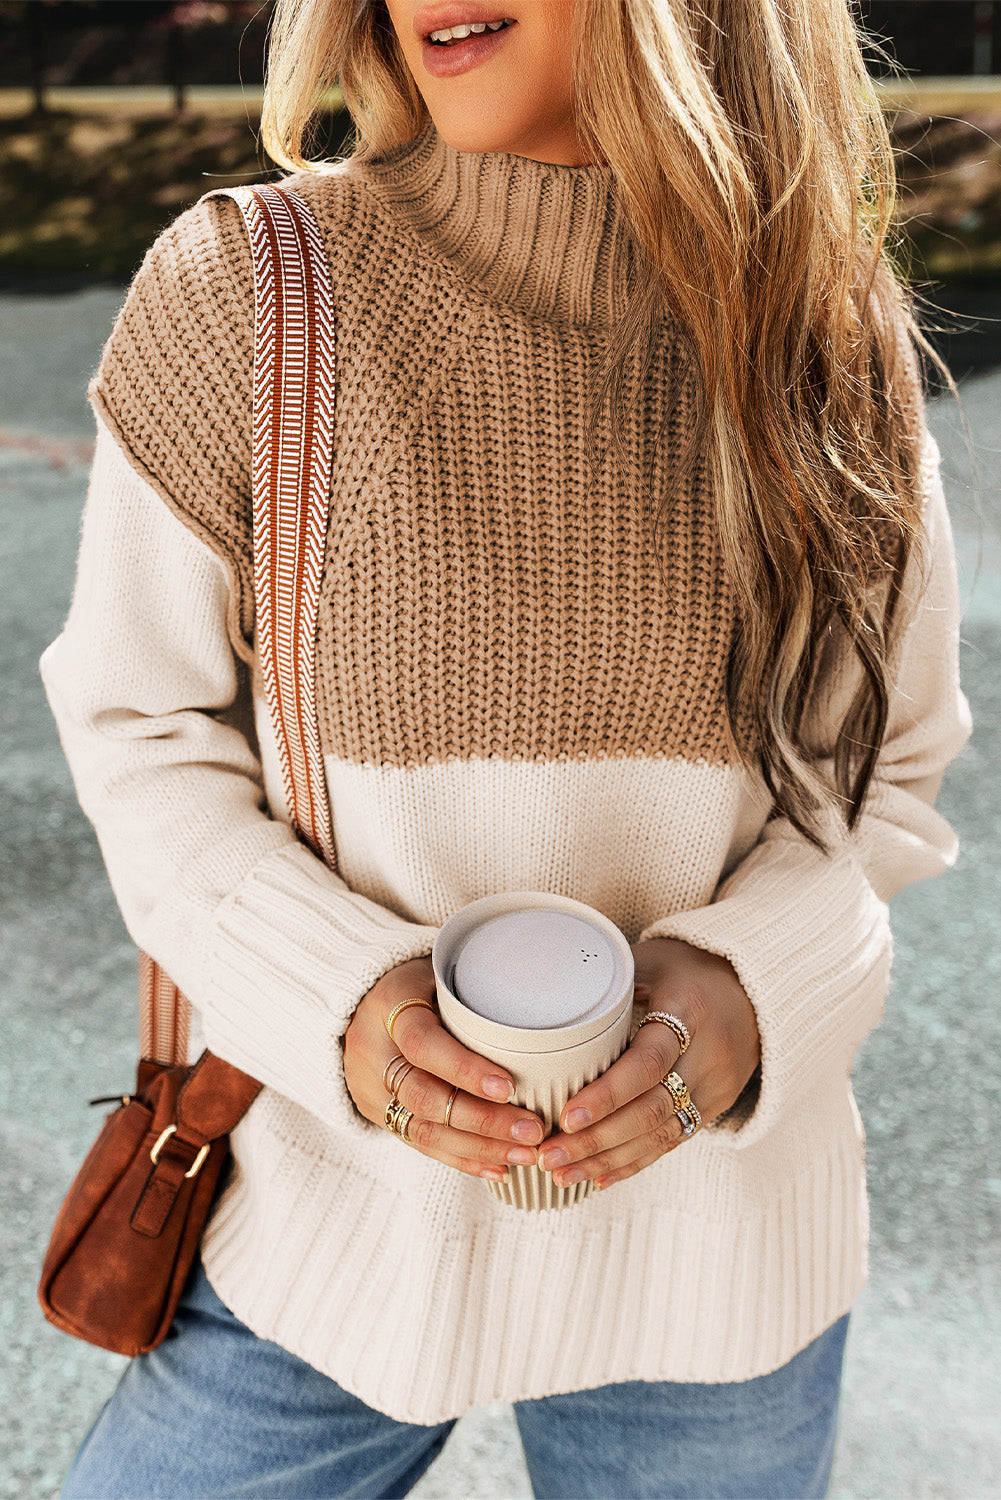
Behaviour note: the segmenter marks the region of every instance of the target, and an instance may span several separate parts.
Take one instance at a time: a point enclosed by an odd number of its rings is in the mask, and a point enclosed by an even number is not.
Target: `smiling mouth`
[[[437,47],[444,48],[453,47],[467,41],[496,34],[500,31],[508,29],[516,23],[509,17],[494,22],[465,24],[460,26],[442,28],[428,34],[424,38],[425,43]]]

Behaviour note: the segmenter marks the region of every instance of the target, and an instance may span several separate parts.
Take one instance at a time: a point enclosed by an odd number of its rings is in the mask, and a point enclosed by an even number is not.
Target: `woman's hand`
[[[618,1061],[566,1103],[560,1121],[562,1133],[551,1136],[539,1156],[540,1165],[553,1172],[559,1186],[591,1178],[598,1190],[633,1175],[686,1140],[673,1098],[661,1082],[672,1069],[681,1075],[705,1124],[734,1104],[760,1060],[760,1042],[754,1010],[729,962],[676,939],[655,938],[632,946],[636,965],[636,998],[645,1002],[649,1011],[664,1011],[677,1017],[689,1031],[690,1044],[681,1058],[681,1044],[670,1026],[655,1022],[642,1026]]]
[[[430,957],[407,961],[382,976],[360,1002],[344,1035],[344,1068],[348,1089],[358,1111],[367,1119],[383,1127],[389,1096],[384,1078],[391,1060],[401,1057],[413,1065],[398,1082],[397,1096],[415,1116],[407,1132],[407,1142],[424,1154],[473,1176],[503,1181],[508,1164],[533,1164],[545,1131],[539,1116],[505,1102],[514,1090],[510,1073],[463,1047],[442,1026],[436,1014],[423,1005],[406,1007],[394,1020],[392,1041],[385,1026],[394,1008],[403,1000],[419,997],[434,1001],[435,979]],[[458,1086],[447,1127],[443,1123],[453,1087]],[[397,1063],[397,1073],[405,1071],[403,1061]]]

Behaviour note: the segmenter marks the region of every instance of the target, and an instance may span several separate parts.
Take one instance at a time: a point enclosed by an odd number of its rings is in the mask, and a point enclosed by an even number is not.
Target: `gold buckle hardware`
[[[177,1128],[176,1124],[170,1124],[165,1128],[152,1148],[150,1154],[152,1163],[156,1164],[162,1147],[164,1143],[170,1135],[176,1132]],[[200,1149],[191,1167],[184,1175],[185,1179],[193,1178],[199,1170],[209,1152],[211,1143],[206,1143]]]

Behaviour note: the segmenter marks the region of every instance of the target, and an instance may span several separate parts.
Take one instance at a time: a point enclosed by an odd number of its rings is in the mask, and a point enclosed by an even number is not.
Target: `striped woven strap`
[[[267,184],[210,190],[202,199],[230,195],[241,207],[253,251],[255,312],[252,484],[253,488],[255,617],[257,650],[280,765],[287,812],[298,836],[333,869],[336,859],[315,701],[315,635],[328,517],[333,441],[335,346],[333,295],[329,264],[318,224],[305,201],[293,191]],[[165,1062],[187,1061],[190,1004],[154,961],[143,953],[140,957],[141,1055]]]

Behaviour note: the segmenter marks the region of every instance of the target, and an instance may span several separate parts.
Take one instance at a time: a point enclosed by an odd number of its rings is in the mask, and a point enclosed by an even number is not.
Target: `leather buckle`
[[[176,1124],[170,1124],[165,1128],[152,1148],[150,1153],[151,1161],[156,1164],[163,1145],[170,1135],[177,1132]],[[200,1148],[191,1167],[184,1174],[185,1179],[193,1178],[198,1172],[209,1152],[211,1143],[207,1142]]]

